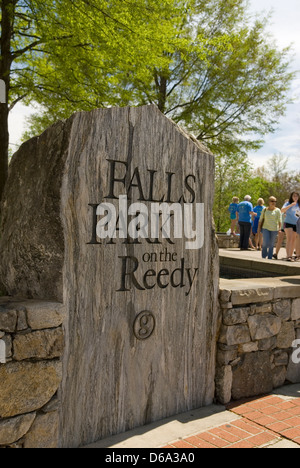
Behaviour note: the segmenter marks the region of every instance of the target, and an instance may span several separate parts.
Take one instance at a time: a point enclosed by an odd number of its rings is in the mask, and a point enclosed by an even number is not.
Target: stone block
[[[230,346],[248,342],[252,340],[251,339],[248,326],[246,325],[240,324],[242,325],[228,326],[223,325],[221,329],[221,333],[219,338],[219,342],[222,343],[226,344]]]
[[[282,321],[286,321],[290,319],[291,317],[291,300],[287,299],[273,303],[273,312],[279,317],[280,317]]]
[[[216,395],[218,400],[221,404],[225,404],[229,403],[231,399],[232,377],[232,367],[229,365],[221,367],[220,366],[217,370],[216,375]]]
[[[273,381],[273,388],[277,388],[283,386],[285,382],[287,373],[287,369],[286,366],[277,366],[279,367],[275,367],[272,371]]]
[[[40,136],[23,144],[12,160],[3,200],[4,211],[0,224],[0,277],[4,278],[7,294],[35,298],[25,304],[28,325],[33,332],[59,327],[63,320],[63,310],[57,310],[57,304],[43,304],[39,299],[65,303],[66,346],[63,358],[65,372],[60,389],[61,406],[60,447],[75,447],[185,411],[212,403],[214,394],[217,331],[219,312],[219,258],[212,217],[214,182],[214,156],[201,144],[165,116],[154,105],[136,108],[111,108],[78,113],[66,121],[55,124]],[[0,387],[8,398],[5,410],[10,414],[44,405],[57,383],[55,371],[49,377],[39,362],[20,361],[14,364],[14,380],[9,366],[2,377],[8,382],[8,389]],[[19,339],[19,358],[41,355],[39,335]],[[175,203],[176,213],[162,216],[172,219],[170,233],[165,232],[167,221],[158,221],[162,208],[173,211]],[[103,225],[103,210],[109,206],[109,213],[117,215]],[[141,229],[141,209],[149,215],[150,223]],[[27,369],[28,378],[21,374],[24,365],[37,366],[35,374]],[[35,385],[41,387],[37,395],[33,385],[38,371],[39,377]],[[152,210],[158,209],[157,223],[153,221]],[[30,339],[30,353],[25,350],[25,340]],[[10,400],[19,402],[10,408]],[[159,231],[152,233],[156,224]],[[177,235],[181,225],[185,228]]]
[[[31,358],[36,359],[53,359],[61,356],[63,351],[63,346],[64,342],[63,337],[63,333],[61,328],[57,328],[55,329],[43,330],[25,334],[17,335],[14,339],[14,359],[19,361]]]
[[[300,298],[299,298],[292,300],[292,308],[291,319],[296,321],[300,319]]]
[[[218,366],[222,366],[227,365],[237,357],[238,353],[237,347],[232,348],[234,349],[223,350],[219,348],[217,352],[217,364]]]
[[[224,325],[234,325],[244,323],[247,321],[248,316],[250,312],[250,308],[235,308],[237,309],[232,309],[224,311],[223,312],[223,321]]]
[[[248,323],[251,336],[252,340],[259,340],[272,337],[278,334],[280,330],[281,326],[281,322],[280,318],[270,314],[265,314],[261,315],[255,315],[248,317]]]
[[[250,397],[270,392],[273,388],[273,376],[270,361],[269,352],[265,351],[259,351],[251,353],[246,353],[243,357],[240,364],[232,369],[233,373],[232,379],[232,399],[240,399],[246,397]]]
[[[9,445],[17,441],[25,435],[29,430],[32,425],[34,420],[36,416],[36,412],[27,414],[8,419],[0,420],[0,446]]]
[[[278,350],[274,352],[274,361],[275,366],[287,366],[289,361],[289,356],[287,352],[285,351]]]
[[[26,436],[24,440],[24,448],[37,448],[41,449],[48,448],[57,448],[58,444],[58,433],[59,421],[58,412],[50,412],[52,413],[42,414],[37,416],[29,432]]]
[[[41,361],[36,363],[26,362],[11,362],[4,366],[0,366],[0,418],[9,418],[18,415],[35,411],[45,405],[52,397],[56,392],[61,381],[61,363],[57,362],[47,362]]]
[[[256,341],[250,341],[252,342],[241,344],[239,345],[238,350],[240,354],[252,352],[258,351],[258,342]]]
[[[274,292],[274,288],[258,288],[254,289],[237,289],[232,291],[231,301],[234,305],[238,305],[255,303],[266,302],[270,302],[273,300]]]
[[[294,284],[291,280],[291,284],[285,284],[282,286],[279,285],[274,288],[274,300],[278,299],[291,298],[298,298],[299,296],[299,283],[298,285],[296,281]]]
[[[271,336],[270,338],[266,338],[264,339],[258,340],[258,350],[262,351],[271,350],[275,348],[276,347],[276,343],[277,341],[276,336]]]
[[[300,354],[299,352],[298,357],[298,359],[297,360],[293,360],[293,354],[291,355],[288,367],[287,369],[286,380],[290,382],[291,383],[300,383],[300,357],[299,359]]]
[[[5,308],[0,306],[0,330],[3,331],[12,333],[15,332],[17,324],[17,312],[14,310],[9,310]]]
[[[272,305],[271,303],[267,303],[259,306],[257,304],[255,307],[255,313],[258,314],[268,313],[272,313]]]
[[[219,299],[221,303],[225,303],[230,302],[231,294],[231,290],[221,289],[219,293]]]
[[[58,327],[62,324],[64,316],[64,307],[61,303],[35,302],[30,302],[25,304],[26,306],[28,324],[33,330],[37,330],[50,328],[54,328]]]
[[[277,347],[281,349],[290,348],[292,347],[292,344],[295,338],[295,331],[293,322],[283,322],[279,333],[277,336]]]
[[[26,311],[24,310],[19,310],[18,313],[17,327],[17,331],[22,331],[27,329],[28,327],[26,315]]]

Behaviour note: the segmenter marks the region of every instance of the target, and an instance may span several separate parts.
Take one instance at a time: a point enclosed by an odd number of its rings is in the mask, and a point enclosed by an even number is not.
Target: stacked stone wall
[[[19,301],[1,297],[0,302],[0,448],[6,447],[19,448],[56,448],[58,443],[58,414],[59,404],[57,393],[61,380],[61,358],[64,344],[62,327],[63,317],[63,308],[62,304],[37,301]]]
[[[293,358],[295,350],[294,346],[295,340],[300,339],[300,293],[299,288],[287,286],[279,289],[273,287],[249,290],[229,289],[220,290],[221,321],[218,342],[216,377],[216,397],[219,402],[226,404],[232,399],[238,399],[267,393],[288,382],[293,383],[300,382],[300,364],[295,363]]]

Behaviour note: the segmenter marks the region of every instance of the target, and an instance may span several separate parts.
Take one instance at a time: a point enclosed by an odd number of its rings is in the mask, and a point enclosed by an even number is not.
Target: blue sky
[[[286,115],[282,117],[278,125],[276,132],[267,136],[265,144],[258,152],[249,154],[249,156],[255,167],[265,164],[272,155],[280,153],[289,157],[289,171],[300,171],[300,0],[248,0],[251,12],[262,13],[274,12],[270,23],[269,30],[280,48],[293,44],[293,49],[294,59],[292,67],[293,70],[299,70],[299,73],[293,83],[291,94],[296,101],[288,107]],[[9,119],[10,129],[10,142],[14,151],[26,126],[25,119],[32,111],[19,103],[12,112]]]
[[[265,139],[265,145],[258,152],[248,155],[256,167],[263,165],[272,155],[280,153],[289,157],[289,170],[300,172],[300,0],[249,0],[251,10],[257,12],[268,12],[273,11],[272,18],[270,22],[269,30],[281,49],[293,43],[293,52],[294,58],[292,66],[292,70],[299,71],[292,85],[291,96],[295,99],[294,103],[288,106],[286,115],[282,117],[274,134],[268,135]]]

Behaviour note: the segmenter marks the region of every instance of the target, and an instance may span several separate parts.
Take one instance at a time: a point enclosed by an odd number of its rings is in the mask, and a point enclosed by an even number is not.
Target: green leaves
[[[76,111],[111,106],[138,105],[153,103],[164,113],[191,132],[219,157],[246,155],[248,151],[259,148],[266,134],[273,131],[288,102],[287,95],[294,75],[289,72],[290,49],[279,50],[266,33],[267,18],[257,19],[250,18],[245,0],[104,0],[5,0],[16,7],[11,11],[13,26],[10,102],[12,106],[21,99],[28,103],[38,103],[42,111],[33,118],[33,133],[61,118],[67,117]]]

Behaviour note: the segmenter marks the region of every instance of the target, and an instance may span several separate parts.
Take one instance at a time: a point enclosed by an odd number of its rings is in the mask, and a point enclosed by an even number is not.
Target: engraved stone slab
[[[60,447],[76,447],[172,415],[212,403],[214,395],[214,385],[218,283],[218,252],[212,221],[212,209],[214,194],[214,157],[197,141],[160,113],[154,105],[138,108],[115,108],[75,114],[72,118],[49,129],[39,138],[26,143],[12,161],[10,177],[19,180],[17,192],[7,188],[5,194],[0,254],[5,256],[0,276],[10,294],[19,293],[27,297],[63,301],[65,309],[65,345],[61,390]]]

